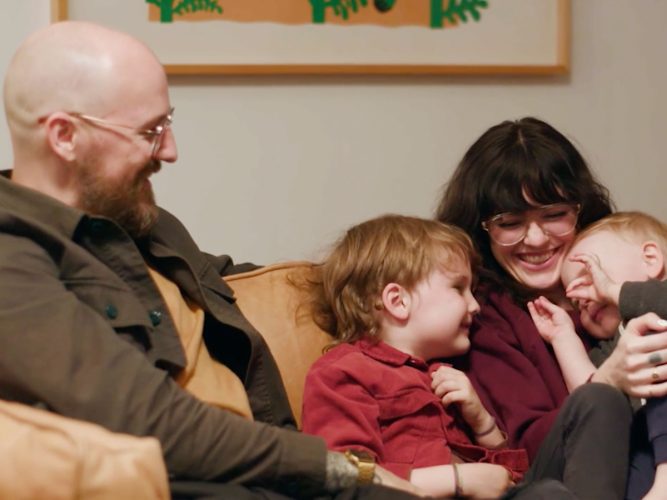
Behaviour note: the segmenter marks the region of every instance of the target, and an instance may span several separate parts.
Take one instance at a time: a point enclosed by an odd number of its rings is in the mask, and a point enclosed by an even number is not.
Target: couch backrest
[[[314,264],[307,262],[288,262],[269,266],[253,271],[226,277],[225,279],[235,293],[239,307],[249,321],[265,338],[275,358],[285,385],[292,410],[300,428],[304,380],[307,372],[312,363],[322,354],[322,350],[331,340],[329,336],[315,325],[307,310],[298,306],[303,303],[304,297],[303,291],[293,284],[301,282],[312,271]]]

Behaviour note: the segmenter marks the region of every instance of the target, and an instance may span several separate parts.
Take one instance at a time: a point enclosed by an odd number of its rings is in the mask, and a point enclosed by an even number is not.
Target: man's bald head
[[[154,54],[141,42],[129,35],[90,23],[73,21],[53,24],[29,37],[20,47],[10,63],[4,85],[4,99],[14,156],[12,180],[18,183],[88,212],[112,218],[137,235],[152,225],[157,210],[148,178],[160,169],[160,161],[173,162],[177,157],[175,141],[169,127],[171,109],[165,72]],[[160,125],[168,130],[157,139],[145,132]]]
[[[53,24],[29,37],[20,47],[10,63],[4,83],[4,103],[10,128],[13,133],[34,125],[39,118],[58,110],[75,111],[91,114],[107,114],[132,88],[125,87],[138,78],[162,78],[166,81],[162,67],[152,52],[145,45],[129,35],[90,23],[71,21]],[[143,80],[143,85],[150,83]]]

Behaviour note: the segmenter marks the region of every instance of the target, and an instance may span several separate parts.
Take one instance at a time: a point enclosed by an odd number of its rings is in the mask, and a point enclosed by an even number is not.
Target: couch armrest
[[[0,498],[24,499],[35,498],[63,499],[84,498],[96,499],[113,498],[126,498],[152,500],[169,498],[167,474],[159,442],[154,437],[138,437],[111,432],[95,424],[64,417],[50,412],[25,405],[6,401],[0,401]]]

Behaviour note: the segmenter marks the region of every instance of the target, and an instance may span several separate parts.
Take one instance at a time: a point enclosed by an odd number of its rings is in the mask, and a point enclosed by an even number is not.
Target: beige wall
[[[663,0],[573,0],[573,66],[569,77],[245,77],[171,78],[173,104],[177,107],[174,127],[181,157],[174,166],[167,165],[154,181],[159,202],[186,222],[203,249],[261,263],[294,258],[313,258],[349,225],[386,211],[430,216],[441,184],[446,180],[466,148],[487,127],[505,119],[533,115],[549,121],[574,140],[613,195],[620,209],[642,209],[660,217],[667,217],[667,172],[662,148],[667,141],[667,67],[665,56],[667,45],[667,2]],[[14,48],[27,33],[48,22],[48,0],[26,0],[14,4],[12,16],[0,16],[0,67],[3,71]],[[0,165],[12,165],[5,123],[0,128]]]

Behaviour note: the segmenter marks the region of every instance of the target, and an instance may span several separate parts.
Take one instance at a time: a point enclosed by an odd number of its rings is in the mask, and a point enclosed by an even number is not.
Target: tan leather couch
[[[286,262],[225,278],[235,293],[238,305],[244,314],[253,325],[265,338],[276,360],[284,382],[293,412],[300,427],[304,379],[309,367],[322,353],[322,349],[331,341],[330,337],[316,326],[306,309],[299,306],[304,302],[303,290],[294,284],[300,282],[312,271],[314,264],[307,262]]]
[[[62,500],[82,499],[91,500],[112,500],[123,498],[142,500],[167,500],[169,496],[167,473],[162,457],[161,447],[157,439],[150,437],[138,437],[111,432],[97,425],[60,416],[44,410],[17,403],[0,401],[0,499],[29,500],[39,499]]]

